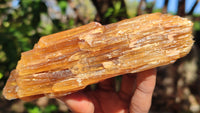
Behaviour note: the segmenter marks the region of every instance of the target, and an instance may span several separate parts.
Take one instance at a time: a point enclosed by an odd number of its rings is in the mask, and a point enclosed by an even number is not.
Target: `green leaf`
[[[28,112],[29,113],[42,113],[41,109],[37,106],[31,103],[25,103],[24,105]]]
[[[22,37],[24,38],[19,38],[18,41],[21,47],[22,51],[27,51],[31,49],[32,48],[30,42],[31,42],[29,38],[27,37]]]
[[[114,10],[113,8],[108,8],[107,12],[104,14],[105,19],[106,18],[112,15],[112,14]]]
[[[35,107],[31,109],[28,109],[28,113],[42,113],[40,109],[37,107]]]
[[[3,77],[3,75],[0,71],[0,79],[4,78]]]
[[[3,24],[5,27],[9,27],[10,25],[10,23],[8,22],[3,22]]]
[[[67,7],[67,1],[65,0],[61,0],[63,1],[59,1],[58,4],[61,9],[62,13],[65,14],[65,11]]]
[[[20,31],[16,31],[16,33],[15,31],[13,35],[19,39],[23,37],[23,35]],[[15,30],[16,30],[16,29],[15,28]]]
[[[69,25],[71,29],[75,24],[75,23],[74,19],[69,19]]]
[[[49,113],[54,112],[58,110],[57,106],[53,105],[49,105],[46,107],[45,108],[43,112],[45,113]]]
[[[195,21],[194,24],[194,28],[196,31],[200,31],[200,21]]]
[[[115,2],[114,3],[114,15],[116,15],[120,12],[121,6],[121,2],[119,1]]]

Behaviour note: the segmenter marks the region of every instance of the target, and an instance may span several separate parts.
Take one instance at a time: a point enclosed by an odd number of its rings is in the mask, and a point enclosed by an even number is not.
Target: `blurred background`
[[[94,21],[104,24],[114,23],[123,19],[134,17],[142,14],[158,12],[173,14],[188,18],[194,22],[194,29],[193,29],[195,44],[190,54],[183,58],[178,60],[176,63],[158,68],[157,85],[153,97],[152,105],[150,113],[200,113],[200,65],[199,61],[200,37],[200,0],[0,0],[0,113],[69,113],[68,108],[60,102],[55,99],[49,99],[44,97],[31,102],[26,102],[19,100],[15,100],[9,101],[4,99],[2,92],[4,86],[9,76],[9,72],[14,69],[20,57],[21,52],[27,51],[33,48],[34,45],[40,37],[46,35],[73,28]]]

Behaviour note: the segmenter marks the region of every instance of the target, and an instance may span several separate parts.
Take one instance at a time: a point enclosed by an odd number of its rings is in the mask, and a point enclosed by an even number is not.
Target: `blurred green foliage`
[[[194,24],[194,28],[196,31],[200,31],[200,21],[195,21]]]
[[[20,57],[21,52],[27,51],[33,48],[33,45],[37,42],[40,37],[46,35],[63,30],[70,28],[74,25],[73,19],[69,21],[69,25],[58,20],[51,20],[49,16],[47,11],[47,7],[44,1],[40,0],[20,0],[18,8],[14,8],[10,5],[12,1],[10,0],[2,0],[0,4],[3,8],[0,7],[0,39],[0,79],[2,79],[3,75],[6,75],[5,80],[7,77],[9,72],[13,69],[14,69]],[[58,2],[58,3],[62,10],[63,13],[65,9],[68,2],[62,0]]]
[[[127,17],[126,10],[123,6],[122,8],[122,2],[120,1],[113,1],[113,7],[109,7],[105,13],[104,16],[103,20],[104,19],[108,18],[108,23],[112,23],[117,22],[119,17]]]
[[[67,8],[67,4],[66,0],[59,0],[58,3],[59,7],[60,7],[63,14],[65,14],[66,8]]]
[[[75,27],[75,24],[79,25],[81,25],[72,18],[67,18],[67,21],[62,21],[62,19],[50,17],[49,11],[47,10],[52,8],[43,0],[19,0],[19,3],[17,7],[12,7],[12,0],[1,0],[0,3],[0,97],[2,94],[2,90],[5,84],[11,70],[15,68],[17,63],[20,58],[21,53],[29,50],[33,48],[34,44],[37,43],[40,37],[46,35],[61,31]],[[58,107],[57,106],[52,104],[48,105],[44,108],[42,108],[34,104],[30,103],[26,103],[24,106],[26,110],[25,112],[32,113],[52,113],[58,111]],[[66,15],[65,13],[68,3],[66,0],[57,0],[58,6],[61,10],[62,17],[62,15]]]
[[[56,112],[58,109],[59,108],[55,105],[51,105],[53,104],[46,106],[46,107],[42,109],[36,105],[35,105],[31,103],[28,103],[24,104],[24,105],[26,109],[27,109],[28,113],[56,113]]]

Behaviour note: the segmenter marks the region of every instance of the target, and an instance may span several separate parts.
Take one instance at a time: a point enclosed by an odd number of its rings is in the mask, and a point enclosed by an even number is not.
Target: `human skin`
[[[114,78],[111,78],[103,81],[99,83],[97,89],[93,91],[87,88],[81,91],[65,96],[59,98],[60,100],[64,102],[73,113],[148,113],[149,110],[151,105],[152,95],[155,87],[156,79],[156,69],[153,69],[145,71],[134,74],[129,74],[123,75],[122,80],[120,91],[118,92],[115,91],[115,85]]]

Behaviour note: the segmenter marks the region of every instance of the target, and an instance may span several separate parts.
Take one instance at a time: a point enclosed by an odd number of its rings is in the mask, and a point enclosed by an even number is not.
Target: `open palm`
[[[114,78],[108,79],[103,81],[98,84],[98,88],[94,91],[87,89],[62,97],[60,97],[60,100],[64,102],[70,109],[73,113],[146,113],[148,112],[151,105],[152,94],[155,86],[156,78],[156,71],[155,69],[151,69],[146,71],[135,74],[131,74],[123,75],[122,80],[120,91],[118,92],[115,91],[115,87]]]

